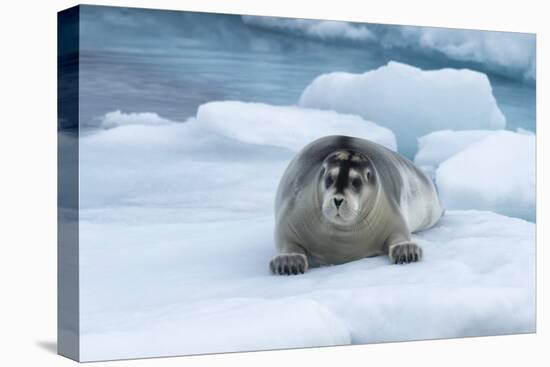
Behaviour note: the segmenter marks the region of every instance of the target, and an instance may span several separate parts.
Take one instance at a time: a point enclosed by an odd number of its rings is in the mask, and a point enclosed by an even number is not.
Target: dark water
[[[283,105],[296,104],[303,89],[319,74],[336,71],[362,73],[385,64],[392,59],[427,69],[446,67],[477,67],[439,57],[427,57],[410,50],[404,51],[373,46],[327,43],[259,29],[244,24],[240,16],[136,9],[83,6],[81,12],[81,24],[80,67],[81,123],[88,124],[107,112],[118,110],[125,112],[155,112],[168,119],[183,121],[194,114],[200,104],[214,100],[240,100]],[[497,102],[507,118],[508,129],[520,127],[535,131],[535,87],[520,81],[501,76],[489,75]]]

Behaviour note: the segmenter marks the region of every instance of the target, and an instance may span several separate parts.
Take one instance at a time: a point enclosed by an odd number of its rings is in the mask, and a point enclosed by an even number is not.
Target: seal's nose
[[[344,199],[340,199],[334,198],[334,202],[337,209],[338,209],[341,204],[342,204],[343,200]]]

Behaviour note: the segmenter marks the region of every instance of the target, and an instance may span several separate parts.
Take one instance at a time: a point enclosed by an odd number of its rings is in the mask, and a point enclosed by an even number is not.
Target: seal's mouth
[[[334,214],[333,219],[334,220],[336,220],[339,224],[347,222],[346,218],[338,211]]]
[[[354,198],[349,199],[341,195],[335,195],[333,196],[325,197],[321,205],[324,218],[329,222],[338,226],[350,225],[354,223],[358,213],[357,214],[358,209],[354,205],[355,203]]]

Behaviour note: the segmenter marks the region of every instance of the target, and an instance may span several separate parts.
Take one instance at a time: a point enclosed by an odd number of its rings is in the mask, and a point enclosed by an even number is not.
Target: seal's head
[[[333,224],[341,226],[354,225],[363,219],[368,214],[369,206],[368,204],[375,194],[374,175],[374,168],[371,162],[364,154],[350,150],[337,150],[328,155],[323,162],[321,171],[319,177],[319,189],[322,212],[325,219]]]

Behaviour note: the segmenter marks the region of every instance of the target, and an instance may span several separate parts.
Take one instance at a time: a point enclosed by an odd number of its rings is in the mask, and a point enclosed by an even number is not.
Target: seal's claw
[[[422,258],[422,248],[416,244],[412,242],[404,242],[392,245],[391,245],[389,249],[389,256],[391,263],[396,264],[403,264],[420,261]]]
[[[273,274],[280,275],[292,275],[303,274],[308,268],[308,263],[306,255],[299,253],[284,253],[276,256],[271,260],[270,265],[270,269]]]

